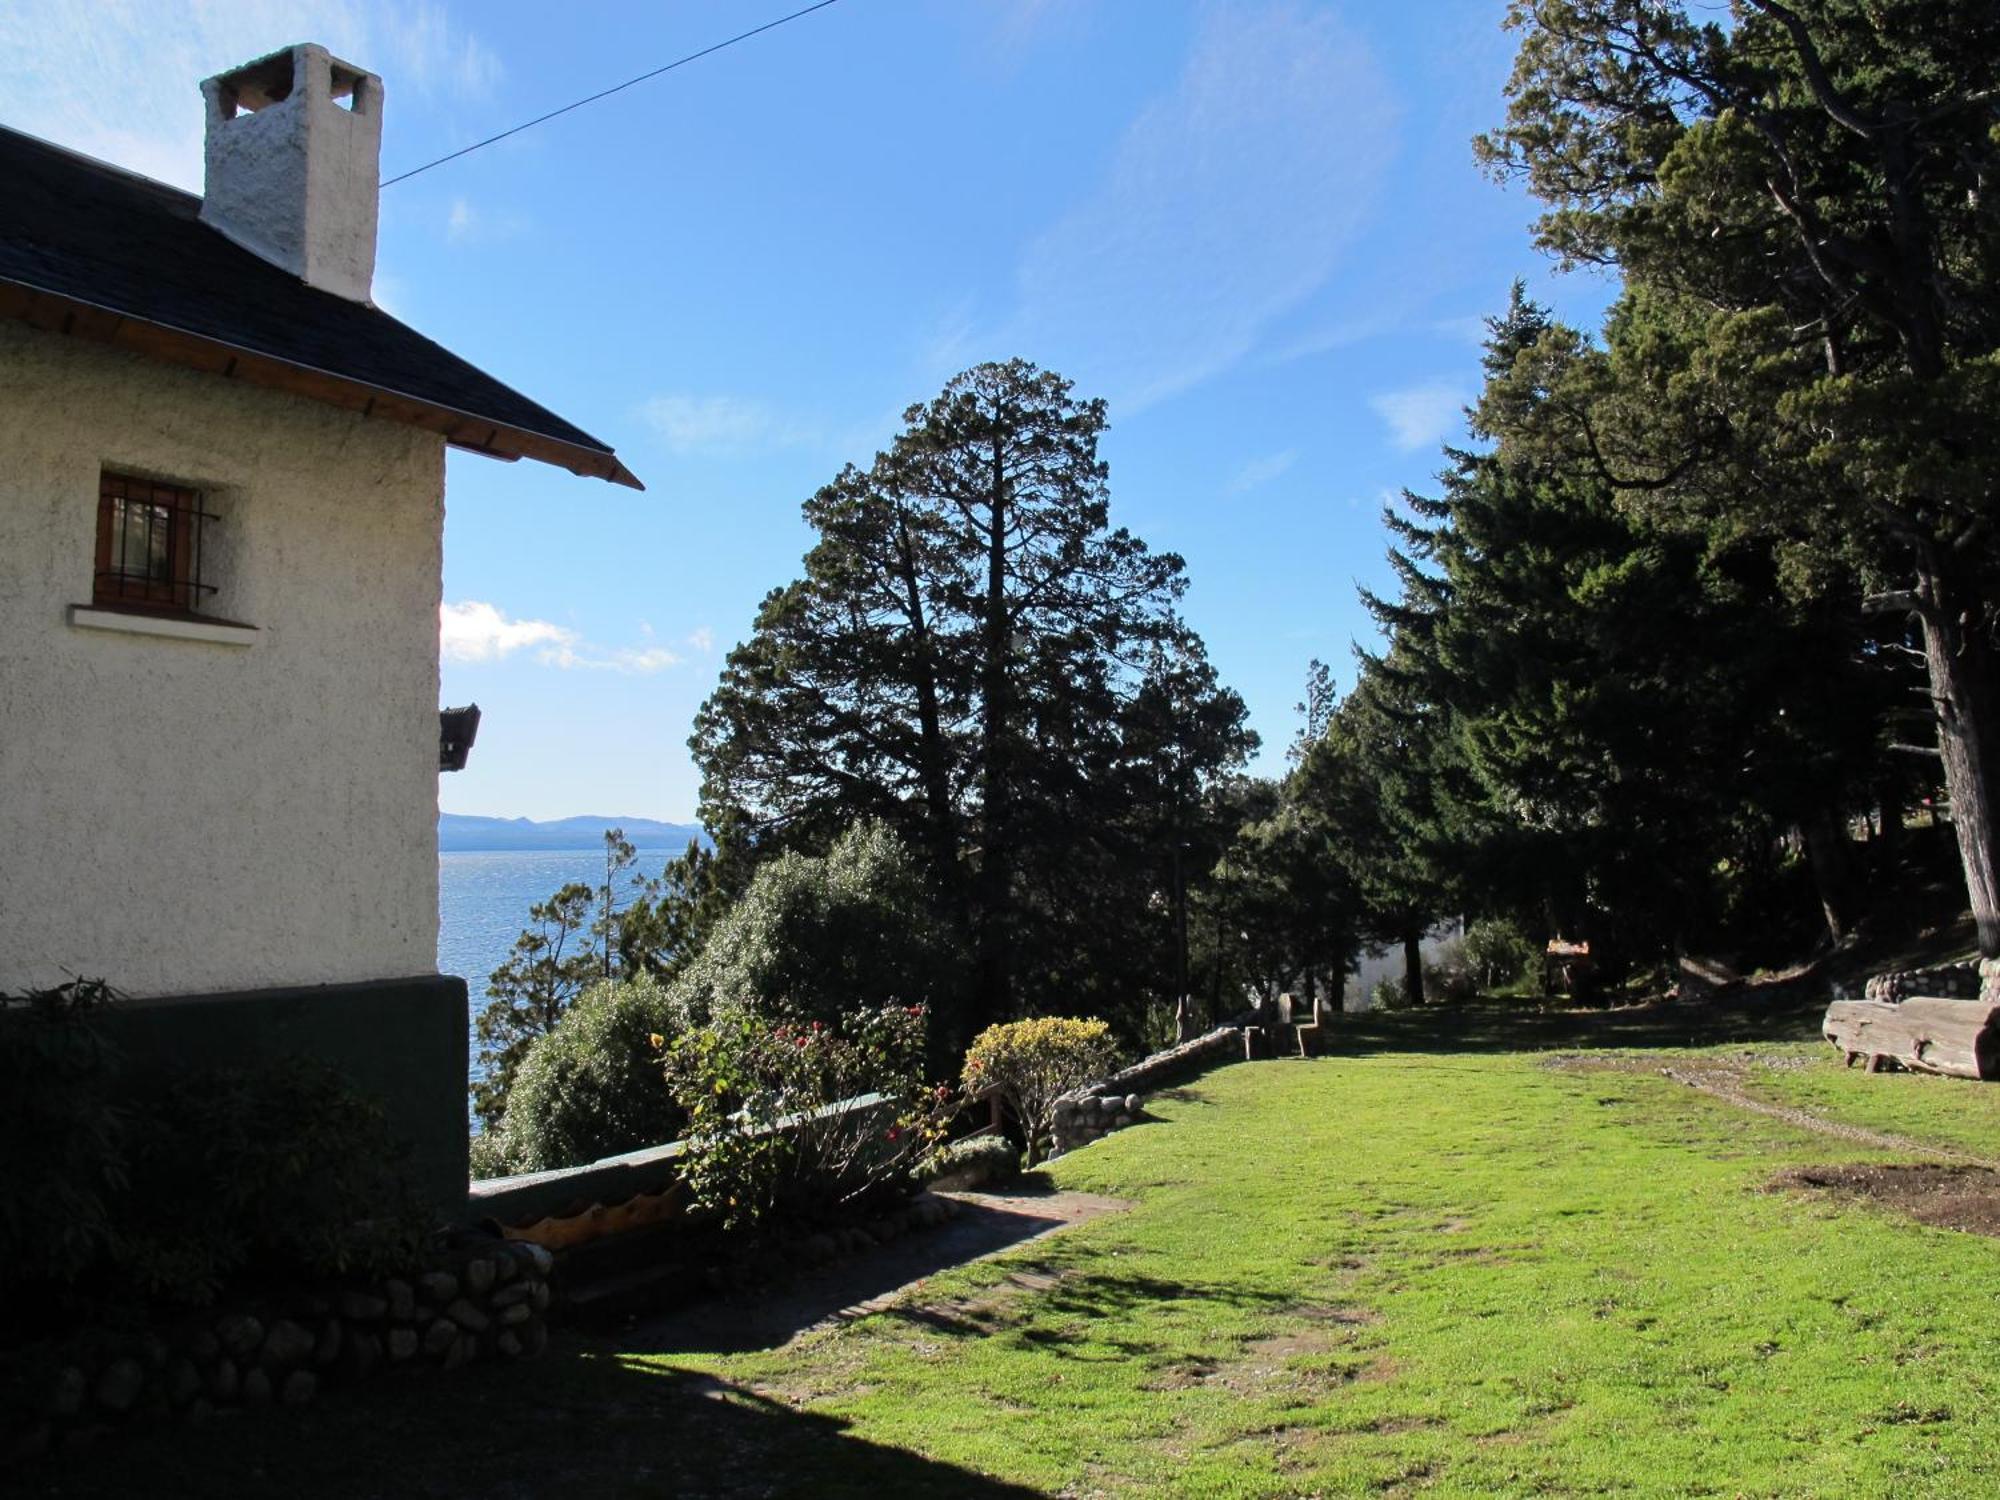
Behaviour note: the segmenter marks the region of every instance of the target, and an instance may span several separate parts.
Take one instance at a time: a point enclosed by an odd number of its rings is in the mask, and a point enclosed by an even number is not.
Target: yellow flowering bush
[[[1105,1076],[1116,1066],[1117,1053],[1108,1024],[1101,1020],[1049,1017],[993,1025],[978,1035],[968,1050],[962,1072],[962,1085],[969,1096],[995,1091],[1018,1121],[1026,1137],[1030,1162],[1039,1158],[1042,1144],[1052,1133],[1054,1101],[1071,1090]]]

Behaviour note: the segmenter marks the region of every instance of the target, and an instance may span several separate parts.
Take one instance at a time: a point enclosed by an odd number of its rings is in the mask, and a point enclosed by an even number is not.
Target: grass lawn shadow
[[[598,1341],[565,1336],[540,1361],[471,1369],[445,1379],[421,1372],[338,1393],[305,1410],[272,1410],[246,1418],[121,1436],[98,1450],[67,1454],[10,1476],[8,1493],[71,1500],[134,1495],[239,1500],[283,1494],[290,1500],[400,1500],[404,1497],[495,1500],[562,1494],[608,1497],[810,1497],[814,1500],[880,1500],[884,1496],[1027,1500],[1038,1492],[890,1445],[860,1439],[838,1418],[804,1410],[743,1384],[667,1365],[626,1362]]]
[[[869,1254],[807,1271],[786,1286],[702,1302],[635,1326],[620,1338],[620,1347],[637,1354],[741,1353],[781,1347],[800,1333],[823,1324],[851,1320],[883,1309],[907,1288],[929,1276],[1126,1206],[1118,1200],[1057,1190],[1041,1174],[1032,1174],[1004,1190],[945,1194],[959,1206],[957,1216],[936,1229],[892,1242]]]

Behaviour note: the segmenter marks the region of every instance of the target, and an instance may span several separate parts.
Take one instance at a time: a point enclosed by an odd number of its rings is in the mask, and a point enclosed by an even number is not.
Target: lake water
[[[438,971],[465,978],[469,993],[468,1029],[486,1002],[487,976],[505,960],[517,936],[527,924],[529,907],[549,897],[564,884],[573,881],[596,885],[603,880],[604,858],[602,847],[568,851],[498,851],[440,852]],[[640,849],[637,864],[623,878],[628,882],[634,872],[654,877],[681,849]]]

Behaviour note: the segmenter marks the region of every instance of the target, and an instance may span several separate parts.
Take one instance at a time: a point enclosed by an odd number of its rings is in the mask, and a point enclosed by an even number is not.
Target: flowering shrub
[[[891,1005],[851,1012],[836,1022],[771,1020],[740,1006],[720,1010],[707,1024],[660,1043],[669,1089],[690,1117],[683,1173],[697,1204],[718,1211],[733,1226],[782,1212],[810,1217],[826,1212],[901,1174],[940,1137],[950,1110],[950,1090],[923,1084],[925,1007]],[[882,1096],[879,1102],[855,1104],[870,1095]]]
[[[965,1059],[961,1080],[968,1095],[997,1090],[1025,1133],[1030,1161],[1038,1158],[1040,1144],[1052,1134],[1054,1102],[1066,1092],[1107,1075],[1115,1066],[1116,1052],[1108,1024],[1101,1020],[1041,1018],[991,1026],[974,1039]]]

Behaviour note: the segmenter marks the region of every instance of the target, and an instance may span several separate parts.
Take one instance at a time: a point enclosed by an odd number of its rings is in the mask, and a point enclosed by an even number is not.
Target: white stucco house
[[[205,81],[206,185],[200,198],[0,127],[0,993],[96,975],[132,997],[138,1049],[251,1055],[278,1045],[332,1053],[376,1077],[412,1133],[455,1135],[463,1174],[464,984],[437,976],[436,820],[440,746],[438,635],[447,448],[536,461],[638,487],[611,448],[397,321],[371,303],[383,97],[381,79],[303,44]]]

